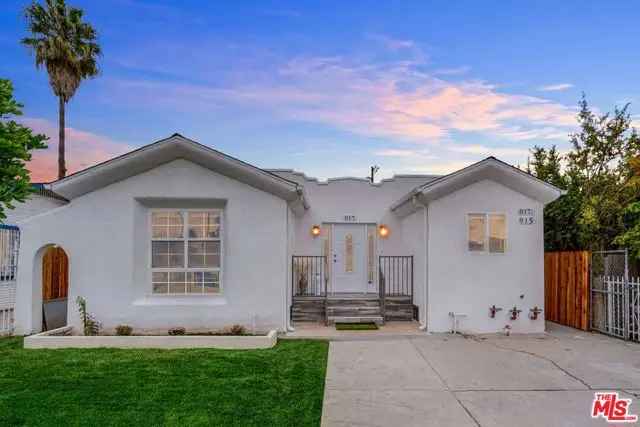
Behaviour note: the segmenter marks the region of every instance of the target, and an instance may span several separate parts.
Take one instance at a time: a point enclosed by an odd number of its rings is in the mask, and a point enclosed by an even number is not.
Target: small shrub
[[[183,327],[173,327],[175,328],[171,328],[168,330],[168,334],[172,336],[185,335],[186,331],[187,330]]]
[[[246,328],[243,326],[239,324],[235,324],[230,327],[224,329],[223,332],[226,335],[246,335]]]
[[[128,336],[132,335],[133,328],[131,326],[122,324],[123,325],[118,325],[116,328],[116,335],[123,336]]]
[[[101,326],[100,322],[98,322],[92,314],[88,313],[86,300],[83,297],[79,296],[76,299],[82,323],[83,323],[83,329],[84,335],[89,336],[94,336],[99,334]]]

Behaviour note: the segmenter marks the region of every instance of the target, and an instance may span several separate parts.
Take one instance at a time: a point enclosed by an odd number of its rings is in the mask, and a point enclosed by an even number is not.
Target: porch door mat
[[[361,323],[336,323],[335,326],[336,330],[377,330],[378,328],[377,324],[373,322],[365,322]]]

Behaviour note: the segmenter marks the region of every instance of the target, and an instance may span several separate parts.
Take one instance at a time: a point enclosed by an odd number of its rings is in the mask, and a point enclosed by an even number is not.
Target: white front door
[[[332,291],[335,293],[346,292],[367,292],[367,278],[366,225],[362,224],[333,224],[333,249],[332,253],[333,261],[333,282]]]

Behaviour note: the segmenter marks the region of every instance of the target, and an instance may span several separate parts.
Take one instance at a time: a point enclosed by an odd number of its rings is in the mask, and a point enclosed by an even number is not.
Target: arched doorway
[[[47,247],[42,257],[42,330],[44,331],[66,326],[67,322],[67,301],[69,281],[69,266],[68,257],[65,251],[59,246],[54,245]]]

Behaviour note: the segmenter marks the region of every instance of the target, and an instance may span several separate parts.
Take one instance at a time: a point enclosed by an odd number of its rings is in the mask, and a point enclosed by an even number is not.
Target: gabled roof
[[[51,190],[67,199],[71,199],[152,169],[158,166],[177,159],[184,159],[261,190],[275,195],[291,203],[299,202],[304,208],[308,208],[302,187],[296,183],[232,157],[175,133],[171,136],[112,159],[70,175],[47,185]]]
[[[513,190],[542,203],[546,204],[556,199],[565,193],[564,191],[494,157],[490,157],[462,169],[429,182],[416,188],[392,205],[391,210],[401,216],[408,215],[418,208],[413,202],[415,197],[422,203],[428,203],[461,189],[471,184],[484,180],[491,180],[499,183]]]

